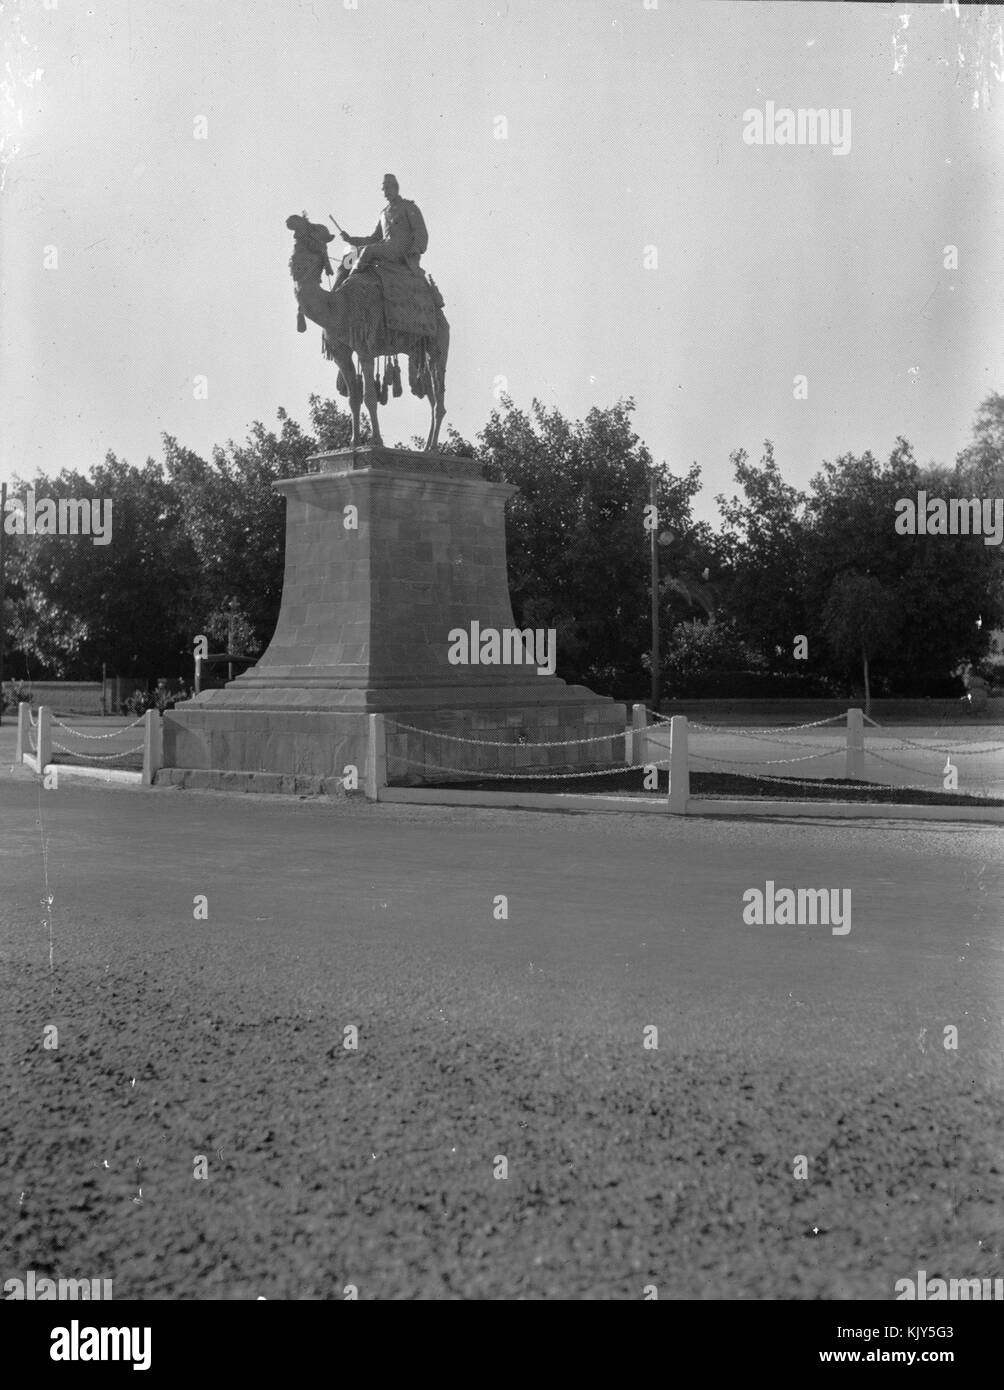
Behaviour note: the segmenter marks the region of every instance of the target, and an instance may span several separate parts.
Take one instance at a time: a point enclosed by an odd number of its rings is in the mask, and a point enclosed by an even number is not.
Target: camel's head
[[[319,250],[323,250],[333,238],[333,234],[322,224],[313,224],[305,214],[299,215],[294,214],[286,219],[286,227],[291,230],[298,241],[314,242]]]
[[[290,270],[296,282],[316,276],[319,281],[321,272],[332,274],[326,250],[327,244],[335,238],[323,224],[313,224],[306,216],[293,214],[286,219],[286,225],[294,234],[294,254],[290,264]]]

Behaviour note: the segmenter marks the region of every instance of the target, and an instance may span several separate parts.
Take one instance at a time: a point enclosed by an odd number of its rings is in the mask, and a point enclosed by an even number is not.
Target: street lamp
[[[2,720],[4,700],[3,695],[4,663],[4,653],[6,632],[5,617],[5,564],[6,560],[5,549],[5,529],[4,524],[6,512],[7,485],[5,481],[0,486],[0,724]]]
[[[239,604],[236,597],[232,597],[229,601],[227,652],[229,657],[234,651],[234,630]],[[233,681],[233,671],[232,662],[228,660],[228,683]]]
[[[659,713],[660,697],[660,630],[659,607],[659,546],[671,546],[678,537],[678,533],[670,528],[659,531],[656,524],[650,531],[651,591],[651,706],[654,713]],[[658,519],[657,478],[654,470],[650,477],[650,502],[653,519]]]

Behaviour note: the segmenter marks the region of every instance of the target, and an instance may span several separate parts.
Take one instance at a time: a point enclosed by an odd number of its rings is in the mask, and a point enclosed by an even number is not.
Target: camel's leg
[[[349,395],[349,404],[352,421],[352,447],[358,447],[361,442],[360,431],[360,411],[363,398],[363,385],[354,363],[351,350],[339,347],[331,342],[331,338],[326,338],[329,350],[348,387]]]
[[[431,357],[427,374],[428,392],[431,414],[430,429],[425,448],[427,452],[435,451],[438,441],[440,426],[445,413],[445,406],[443,400],[444,389],[437,359]]]
[[[371,425],[371,443],[375,445],[383,445],[379,427],[377,409],[378,405],[374,374],[374,360],[372,355],[358,354],[363,383],[363,391],[365,402]]]
[[[429,360],[429,395],[432,414],[430,432],[426,446],[426,451],[433,451],[437,448],[441,426],[446,413],[445,393],[446,368],[449,340],[449,329],[444,318],[437,336],[436,346]]]

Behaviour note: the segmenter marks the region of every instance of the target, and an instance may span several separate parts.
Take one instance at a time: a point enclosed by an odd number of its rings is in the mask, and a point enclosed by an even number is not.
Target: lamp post
[[[651,594],[651,705],[653,712],[659,713],[660,691],[659,669],[660,663],[659,587],[658,522],[658,513],[656,509],[653,514],[654,524],[650,532]],[[650,505],[657,509],[657,485],[656,476],[653,470],[650,479]]]
[[[232,654],[234,649],[234,630],[239,604],[236,597],[231,597],[228,603],[228,627],[227,650],[228,657]],[[232,662],[228,660],[228,683],[233,681],[233,669]]]
[[[6,635],[5,614],[5,531],[4,524],[6,513],[7,485],[4,481],[0,486],[0,723],[2,723],[3,707],[4,652]]]
[[[653,524],[650,531],[651,597],[651,709],[658,714],[660,707],[660,636],[659,591],[660,580],[659,547],[670,547],[677,538],[677,532],[670,528],[660,530],[658,525],[657,478],[653,469],[650,479],[650,504],[653,510],[652,518]]]
[[[7,498],[7,485],[4,481],[0,486],[0,724],[2,720],[4,704],[3,685],[5,672],[4,659],[7,632],[6,627],[6,538],[5,525]],[[16,707],[14,713],[15,723],[18,716]]]

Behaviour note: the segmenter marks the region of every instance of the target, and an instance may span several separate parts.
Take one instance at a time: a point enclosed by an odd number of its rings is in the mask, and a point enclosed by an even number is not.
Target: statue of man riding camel
[[[373,234],[369,236],[357,237],[349,235],[338,228],[343,241],[354,247],[363,249],[348,270],[342,262],[334,287],[336,291],[348,275],[358,273],[373,264],[389,261],[406,264],[414,273],[419,273],[419,260],[428,248],[428,231],[417,204],[400,196],[398,180],[393,174],[386,174],[382,183],[382,191],[387,201]]]
[[[445,409],[445,373],[450,329],[442,311],[444,302],[432,278],[420,269],[420,260],[428,246],[428,232],[417,204],[401,197],[397,177],[387,173],[381,186],[387,201],[373,234],[351,237],[331,218],[343,242],[353,247],[334,273],[326,250],[334,235],[322,224],[311,222],[306,213],[289,217],[285,225],[294,232],[294,251],[290,264],[298,307],[298,330],[305,331],[307,318],[321,326],[323,354],[339,366],[338,389],[348,396],[353,424],[352,446],[360,444],[360,406],[365,401],[371,424],[371,444],[382,445],[376,403],[386,403],[388,388],[393,384],[394,396],[401,394],[398,354],[408,356],[410,388],[415,395],[429,398],[433,416],[425,450],[435,450]],[[383,384],[374,372],[374,359],[384,358]],[[335,274],[331,290],[322,289],[321,276]]]

